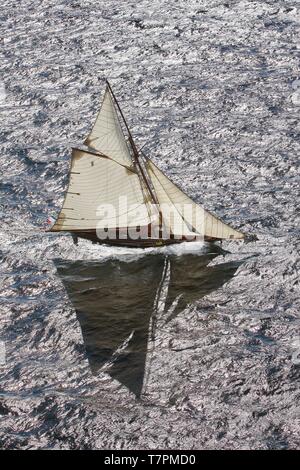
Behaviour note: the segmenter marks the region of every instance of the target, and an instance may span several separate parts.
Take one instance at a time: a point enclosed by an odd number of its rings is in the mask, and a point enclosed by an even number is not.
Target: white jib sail
[[[207,237],[223,239],[240,239],[245,238],[243,234],[224,223],[197,204],[190,198],[165,176],[163,172],[150,160],[148,160],[147,164],[149,175],[153,184],[157,196],[160,204],[166,203],[169,201],[175,206],[176,210],[182,217],[188,229],[190,230],[194,229],[199,235]],[[180,227],[173,226],[172,228],[176,233]]]
[[[131,164],[131,158],[129,149],[125,139],[123,131],[121,127],[116,109],[111,95],[107,86],[101,108],[99,112],[92,130],[86,139],[84,143],[88,146],[100,152],[118,162],[127,165]]]
[[[113,228],[146,226],[151,222],[139,179],[134,169],[120,164],[110,159],[80,150],[73,149],[69,184],[61,211],[51,231],[69,231],[92,230],[101,227]]]

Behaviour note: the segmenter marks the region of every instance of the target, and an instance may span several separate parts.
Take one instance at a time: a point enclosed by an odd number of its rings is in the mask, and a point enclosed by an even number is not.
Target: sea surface
[[[300,99],[300,3],[294,0],[192,0],[99,2],[88,0],[3,0],[0,15],[0,221],[0,447],[6,449],[292,449],[300,447],[299,385],[300,381],[299,203]],[[47,233],[45,220],[58,213],[66,189],[71,147],[80,145],[90,130],[100,104],[105,78],[109,79],[138,145],[169,177],[199,203],[232,226],[258,238],[247,243],[229,241],[219,245],[192,243],[158,249],[111,248],[80,241],[76,247],[69,235]]]

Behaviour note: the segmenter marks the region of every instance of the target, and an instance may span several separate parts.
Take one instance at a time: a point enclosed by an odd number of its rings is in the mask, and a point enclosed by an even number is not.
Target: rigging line
[[[150,161],[153,166],[164,175],[167,180],[173,185],[188,198],[197,206],[201,207],[203,209],[204,213],[206,213],[216,220],[219,223],[223,224],[228,227],[232,230],[242,234],[244,234],[238,230],[232,227],[228,224],[224,222],[218,217],[217,216],[206,209],[204,207],[201,203],[194,201],[191,196],[190,196],[182,189],[181,189],[179,185],[175,183],[166,175],[160,169],[151,159],[144,154],[143,154],[148,161]]]
[[[124,138],[124,140],[126,147],[130,155],[130,152],[125,137],[120,121],[119,117],[115,109],[113,107],[114,119],[114,123],[116,118],[118,122],[122,133]],[[139,174],[136,170],[129,167],[121,164],[112,158],[98,151],[105,158],[107,158],[117,163],[131,171],[139,175]],[[151,211],[147,204],[147,198],[148,200],[147,194],[144,194],[145,189],[143,185],[141,183],[142,194],[143,192],[144,197],[144,201],[147,207],[149,217],[151,217]],[[133,187],[133,185],[131,181],[130,180],[130,184],[132,188],[132,192],[136,193]],[[110,90],[109,84],[107,82],[107,92],[111,91]],[[124,118],[124,116],[122,116],[129,132],[130,133],[129,129]],[[115,98],[111,92],[111,95],[114,99],[118,106],[118,104]],[[88,152],[91,154],[96,156],[98,155],[93,152]]]
[[[219,222],[223,223],[222,221],[212,214],[204,209],[203,206],[197,203],[189,196],[176,184],[169,178],[163,173],[163,174],[168,181],[172,184],[188,198],[191,202],[197,206],[199,206],[204,212],[205,213],[206,212],[214,218]],[[190,224],[191,228],[192,226],[192,231],[199,234],[199,232],[192,224],[185,220],[185,219],[182,214],[178,211],[173,201],[167,192],[164,188],[158,177],[152,169],[152,172],[155,177],[166,194],[171,203],[174,205],[177,211],[188,228]],[[161,171],[153,162],[150,158],[146,157],[148,161],[150,161],[153,166],[159,171]]]
[[[126,139],[125,133],[124,133],[119,116],[115,109],[114,105],[113,107],[113,111],[115,114],[120,127],[122,133],[124,138],[125,145],[128,151],[131,158],[132,159],[130,148]],[[115,101],[116,101],[109,84],[107,80],[106,80],[108,92],[109,91],[111,90],[111,94],[114,100]],[[124,118],[121,113],[121,115],[125,123],[127,129],[129,132],[129,130],[126,123]],[[113,103],[112,104],[113,106]]]
[[[136,174],[136,170],[133,168],[129,166],[123,164],[115,160],[111,157],[106,155],[101,152],[96,153],[89,150],[84,150],[74,147],[71,149],[82,152],[87,153],[96,157],[101,158],[105,158],[110,160],[119,165],[123,167],[129,171]]]
[[[122,118],[124,122],[130,141],[130,143],[135,154],[136,150],[137,151],[132,135],[125,118],[123,113],[111,87],[107,79],[106,82],[108,89],[110,92],[116,104]]]
[[[169,229],[171,234],[173,234],[173,231],[170,225],[167,226],[163,217],[162,211],[160,209],[160,203],[158,198],[156,195],[157,201],[158,210],[159,216],[159,223],[161,227],[164,226],[164,229],[167,230]],[[146,162],[151,161],[150,158],[149,158],[140,150],[141,151],[141,155],[144,157],[145,161],[142,159],[144,166],[152,187],[154,186],[146,164]],[[153,189],[155,193],[156,194],[155,188]],[[142,149],[144,147],[143,145]]]
[[[123,113],[111,87],[108,81],[106,79],[106,83],[111,94],[116,104],[122,118],[126,127],[128,133],[129,139],[133,152],[135,162],[140,172],[142,179],[145,181],[147,189],[151,197],[155,204],[158,204],[158,201],[151,188],[149,182],[141,165],[139,161],[139,154],[131,133]]]
[[[175,207],[176,211],[179,215],[187,227],[188,228],[189,228],[189,224],[192,228],[193,233],[195,233],[199,234],[199,231],[196,230],[193,226],[193,225],[186,221],[182,214],[179,211],[174,203],[163,186],[156,174],[152,171],[153,174],[156,179],[163,190],[167,196],[172,205]]]

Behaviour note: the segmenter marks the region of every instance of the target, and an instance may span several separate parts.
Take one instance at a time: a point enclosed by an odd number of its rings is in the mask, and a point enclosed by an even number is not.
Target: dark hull
[[[79,231],[75,232],[71,232],[74,239],[79,238],[87,239],[96,244],[103,244],[113,246],[125,247],[140,248],[158,247],[170,245],[183,243],[184,242],[201,241],[204,239],[199,237],[195,237],[195,239],[191,240],[184,237],[180,239],[173,238],[167,239],[152,239],[154,238],[138,239],[136,240],[128,238],[124,239],[123,238],[109,239],[99,239],[97,236],[96,231]],[[205,237],[204,241],[216,241],[219,239]]]

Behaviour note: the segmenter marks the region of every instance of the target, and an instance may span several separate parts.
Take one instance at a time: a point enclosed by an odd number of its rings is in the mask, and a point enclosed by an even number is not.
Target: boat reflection
[[[189,254],[178,256],[149,255],[133,261],[110,260],[104,263],[77,261],[56,261],[56,267],[77,313],[91,370],[95,374],[103,369],[139,397],[143,388],[147,352],[149,348],[149,342],[153,342],[157,328],[178,315],[188,304],[192,304],[205,295],[220,287],[233,276],[240,263],[236,262],[225,263],[210,267],[208,265],[212,259],[223,252],[219,247],[214,246],[209,253],[201,255]]]

